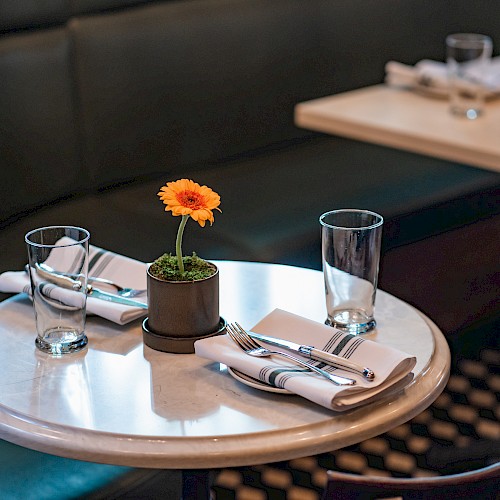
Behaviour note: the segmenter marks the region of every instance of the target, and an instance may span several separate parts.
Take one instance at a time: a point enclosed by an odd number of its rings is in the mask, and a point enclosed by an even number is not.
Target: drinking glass
[[[327,314],[326,324],[353,334],[363,334],[375,329],[374,308],[378,276],[383,217],[376,213],[367,210],[349,209],[341,209],[325,213],[319,218],[322,229],[322,258],[325,287]]]
[[[36,323],[37,335],[35,343],[38,349],[57,356],[81,350],[87,345],[88,340],[85,334],[87,284],[89,257],[89,232],[82,228],[70,226],[51,226],[32,230],[26,234],[25,239],[27,245],[29,261],[29,273]]]
[[[449,80],[450,109],[452,114],[470,119],[475,119],[483,112],[485,95],[484,76],[491,57],[493,44],[491,38],[485,35],[469,33],[450,34],[446,39],[448,76]]]

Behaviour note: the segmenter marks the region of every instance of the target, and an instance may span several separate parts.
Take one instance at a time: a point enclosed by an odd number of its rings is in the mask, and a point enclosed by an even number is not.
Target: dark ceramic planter
[[[215,274],[208,278],[194,281],[166,281],[156,278],[147,271],[148,306],[148,316],[143,324],[143,340],[146,345],[156,350],[178,353],[194,353],[194,341],[222,333],[225,328],[225,321],[220,317],[219,308],[219,270],[214,264]]]

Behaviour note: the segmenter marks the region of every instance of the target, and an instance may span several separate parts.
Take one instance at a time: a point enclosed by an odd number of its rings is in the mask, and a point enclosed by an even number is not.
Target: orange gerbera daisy
[[[207,220],[212,224],[214,221],[213,210],[216,209],[220,211],[219,207],[220,203],[220,196],[206,185],[201,186],[197,183],[188,179],[182,179],[177,181],[168,183],[162,187],[158,195],[162,201],[166,206],[164,211],[171,211],[174,216],[189,216],[193,219],[198,222],[200,226],[204,227]]]
[[[176,254],[179,270],[183,275],[184,271],[184,266],[182,258],[182,241],[184,229],[189,217],[198,222],[200,226],[204,227],[207,220],[212,224],[214,220],[213,209],[219,210],[220,200],[220,196],[211,189],[206,186],[201,186],[197,183],[188,179],[181,179],[174,182],[169,182],[164,186],[162,186],[157,194],[166,206],[164,211],[171,211],[174,216],[182,216],[177,233],[176,244]]]

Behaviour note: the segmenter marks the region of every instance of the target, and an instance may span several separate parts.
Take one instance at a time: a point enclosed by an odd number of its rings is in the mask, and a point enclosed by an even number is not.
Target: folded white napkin
[[[330,409],[344,411],[367,403],[389,392],[398,390],[406,385],[413,377],[411,371],[417,362],[415,357],[388,346],[342,332],[320,323],[315,322],[282,310],[276,309],[250,330],[255,332],[288,340],[301,344],[311,345],[325,351],[345,357],[356,363],[372,369],[375,373],[375,379],[370,382],[362,376],[337,368],[330,367],[318,362],[313,363],[334,374],[356,379],[355,386],[337,386],[318,375],[298,372],[298,365],[281,357],[255,358],[244,353],[227,335],[208,338],[195,342],[195,351],[197,355],[222,363],[254,378],[281,387]],[[283,370],[283,367],[292,367],[290,371]],[[274,347],[265,345],[271,349],[278,350]]]
[[[121,286],[139,289],[146,289],[147,285],[146,270],[148,264],[90,245],[89,252],[89,276],[106,278]],[[87,297],[87,313],[96,315],[121,325],[128,323],[147,314],[146,309],[110,302],[90,296]],[[10,271],[0,274],[0,291],[6,293],[31,293],[29,275],[23,271]],[[95,287],[107,292],[114,293],[116,289],[105,284],[95,283]],[[59,290],[54,286],[54,290],[46,291],[57,301],[57,292],[68,293],[68,290]],[[135,298],[141,302],[147,302],[147,294]],[[47,265],[52,265],[48,256]]]
[[[448,92],[448,80],[447,67],[446,63],[430,60],[422,60],[414,66],[407,65],[394,61],[389,61],[385,67],[386,74],[385,81],[388,85],[399,87],[405,87],[421,89],[425,89],[439,95],[446,96]],[[470,72],[477,84],[484,86],[486,97],[493,97],[500,94],[500,57],[494,57],[489,63],[484,72],[475,72],[475,67],[471,65]],[[474,84],[464,81],[461,84],[465,90]]]

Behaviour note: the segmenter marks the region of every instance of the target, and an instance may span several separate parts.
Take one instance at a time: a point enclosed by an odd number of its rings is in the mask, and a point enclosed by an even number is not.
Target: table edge
[[[443,390],[449,378],[451,359],[449,347],[441,331],[427,316],[419,312],[431,329],[435,344],[432,360],[421,374],[414,379],[405,390],[420,395],[418,405],[408,399],[404,406],[398,405],[398,398],[392,396],[366,406],[342,413],[332,413],[336,420],[348,418],[354,413],[360,416],[355,425],[349,422],[350,434],[340,441],[335,433],[330,432],[329,419],[313,425],[298,426],[284,431],[277,430],[254,434],[211,437],[166,437],[142,436],[132,439],[128,436],[118,436],[100,432],[102,439],[95,440],[96,431],[79,429],[76,435],[74,428],[57,426],[53,429],[1,409],[0,438],[36,450],[69,458],[109,464],[139,467],[181,469],[253,465],[308,456],[330,451],[354,444],[387,431],[413,418],[433,403]],[[389,418],[384,418],[383,423],[370,430],[362,429],[368,418],[374,418],[380,410]],[[270,436],[279,435],[282,444],[279,449],[270,445]],[[437,357],[445,361],[440,368],[432,362]],[[211,449],[208,453],[200,454],[199,446]],[[144,454],[144,442],[153,450]],[[183,443],[181,452],[176,444]],[[369,407],[369,414],[363,415]],[[115,446],[118,439],[120,446]]]

